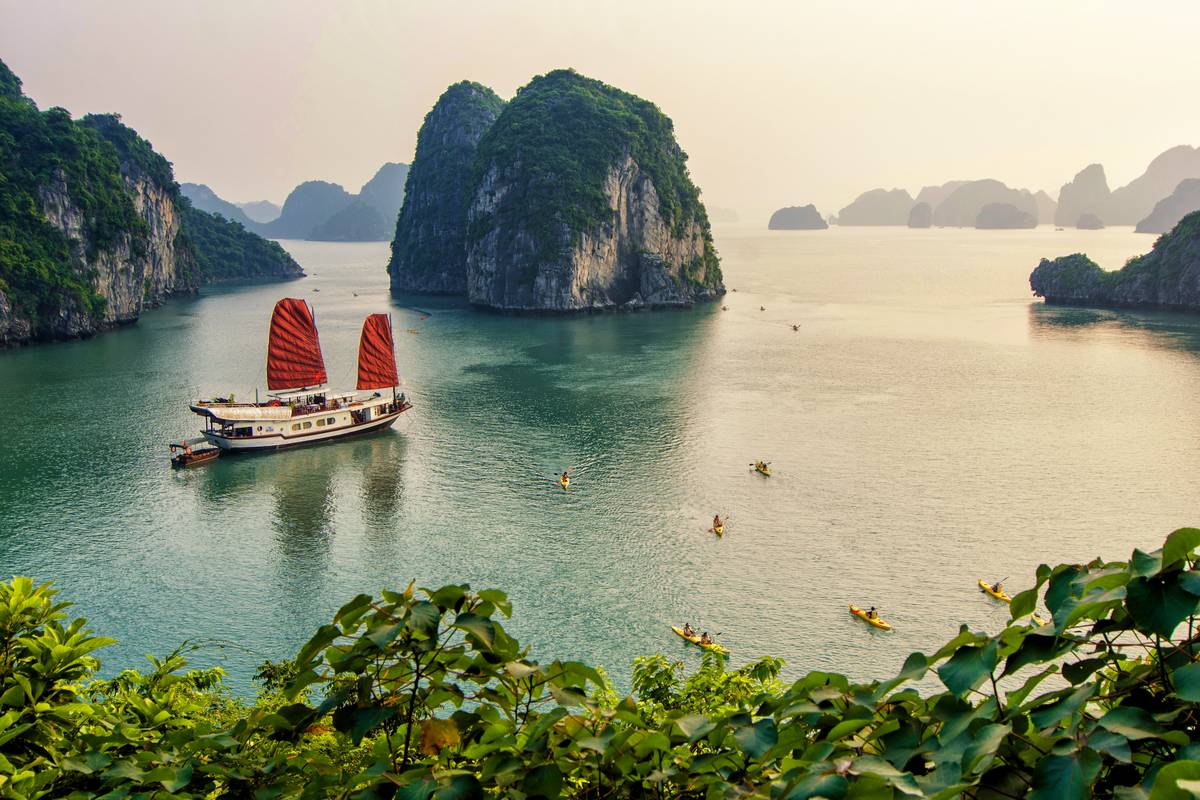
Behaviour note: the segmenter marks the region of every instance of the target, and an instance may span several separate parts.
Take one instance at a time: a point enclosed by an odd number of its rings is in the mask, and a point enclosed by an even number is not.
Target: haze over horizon
[[[828,216],[868,189],[901,187],[914,194],[922,185],[985,177],[1056,196],[1060,186],[1090,162],[1103,163],[1113,188],[1136,178],[1155,155],[1176,144],[1200,144],[1200,110],[1182,101],[1200,88],[1191,38],[1200,23],[1200,6],[1180,2],[1159,5],[1153,14],[1114,3],[1009,4],[1002,10],[942,1],[913,6],[761,3],[745,9],[714,3],[613,4],[602,14],[587,5],[544,2],[403,7],[373,1],[338,7],[317,4],[212,2],[175,8],[169,17],[148,1],[74,5],[56,0],[35,6],[0,0],[0,57],[24,80],[25,90],[43,108],[60,105],[74,113],[116,112],[174,162],[177,180],[207,184],[229,201],[282,200],[303,180],[329,180],[355,191],[386,161],[411,161],[421,119],[447,85],[464,78],[487,84],[506,99],[536,74],[567,66],[653,101],[671,118],[707,206],[734,209],[751,223],[779,206],[813,203]]]

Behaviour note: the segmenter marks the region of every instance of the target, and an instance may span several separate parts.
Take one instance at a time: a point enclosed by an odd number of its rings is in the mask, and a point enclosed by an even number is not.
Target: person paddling
[[[683,628],[684,634],[688,637],[695,637],[696,633],[692,627],[690,626],[690,622],[686,622]]]
[[[706,631],[701,634],[700,643],[702,645],[710,645],[714,643],[712,639]]]
[[[713,530],[716,531],[723,529],[723,523],[719,515],[714,515],[713,524]]]
[[[878,619],[878,614],[875,606],[871,606],[867,613],[867,617],[870,619]]]

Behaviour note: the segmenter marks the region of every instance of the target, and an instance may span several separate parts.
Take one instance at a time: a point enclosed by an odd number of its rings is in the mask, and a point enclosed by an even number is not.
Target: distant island
[[[191,206],[175,182],[170,163],[114,114],[89,115],[75,121],[61,107],[42,111],[22,92],[20,79],[0,61],[0,202],[5,210],[0,223],[0,346],[79,337],[136,321],[143,310],[159,305],[171,295],[194,292],[199,285],[232,280],[279,280],[303,276],[301,268],[277,243],[269,242],[234,223]]]
[[[1036,208],[1031,212],[1027,210],[1023,210],[1011,203],[988,203],[982,207],[976,217],[975,225],[976,229],[1017,229],[1034,228],[1037,224]]]
[[[672,122],[654,104],[571,70],[557,70],[534,78],[506,104],[488,88],[465,80],[448,88],[423,121],[387,269],[396,292],[459,294],[478,307],[507,311],[566,312],[688,306],[720,296],[725,290],[706,212],[685,165],[686,156],[675,141]]]
[[[250,219],[257,223],[266,223],[278,218],[281,211],[281,207],[272,202],[265,200],[244,202],[236,204]]]
[[[1110,191],[1103,166],[1096,163],[1087,166],[1060,189],[1059,206],[1054,222],[1061,226],[1075,226],[1082,214],[1092,214],[1108,225],[1137,225],[1151,214],[1157,204],[1172,194],[1183,180],[1200,178],[1200,148],[1182,145],[1164,151],[1152,160],[1142,175],[1125,186]]]
[[[907,226],[914,200],[908,192],[902,189],[885,190],[881,188],[871,190],[862,194],[849,205],[841,209],[837,214],[837,224],[841,226]]]
[[[768,223],[768,230],[823,230],[829,227],[814,205],[810,204],[803,206],[784,207],[773,213]]]
[[[307,181],[294,188],[281,209],[265,201],[240,205],[221,199],[205,184],[183,183],[180,189],[196,208],[223,216],[262,236],[279,239],[302,239],[322,241],[388,241],[392,236],[396,218],[403,199],[409,165],[399,163],[385,163],[357,194],[350,194],[339,184],[322,181]],[[251,207],[261,214],[275,208],[275,213],[265,220],[255,218],[247,212]]]
[[[1050,304],[1200,312],[1200,210],[1186,216],[1169,232],[1159,238],[1149,253],[1131,259],[1122,269],[1111,272],[1104,270],[1082,253],[1041,261],[1029,278],[1033,294],[1044,298]]]
[[[1172,229],[1187,214],[1200,209],[1200,178],[1190,178],[1182,180],[1171,194],[1157,203],[1149,214],[1137,224],[1134,231],[1145,233],[1163,233]]]

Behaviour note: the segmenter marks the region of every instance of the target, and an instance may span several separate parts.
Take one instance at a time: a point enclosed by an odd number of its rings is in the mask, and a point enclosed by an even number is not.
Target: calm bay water
[[[98,630],[121,641],[103,654],[108,672],[190,640],[203,646],[193,661],[226,666],[239,691],[262,659],[288,656],[352,594],[388,587],[464,582],[507,589],[517,609],[509,627],[543,658],[570,657],[604,665],[623,682],[633,655],[660,652],[695,659],[668,628],[685,620],[717,634],[740,661],[766,654],[787,658],[789,675],[829,668],[860,678],[890,676],[912,649],[933,649],[964,623],[994,630],[1007,616],[973,588],[979,576],[1027,585],[1038,562],[1126,556],[1133,546],[1154,547],[1175,527],[1197,522],[1200,367],[1200,320],[1182,316],[1048,308],[1029,296],[1027,276],[1040,257],[1083,251],[1111,269],[1153,242],[1124,228],[1094,232],[861,229],[775,233],[729,228],[716,231],[728,284],[727,310],[536,319],[481,314],[449,301],[388,297],[385,244],[284,243],[311,275],[300,282],[216,291],[148,313],[137,326],[92,339],[0,354],[0,572],[54,581]],[[265,336],[271,306],[281,296],[300,296],[314,304],[333,385],[351,386],[359,326],[368,312],[391,311],[401,374],[415,407],[389,434],[280,454],[226,458],[191,472],[171,471],[165,444],[199,428],[186,403],[199,394],[251,395],[264,381]],[[847,602],[879,605],[896,630],[878,635],[847,616]],[[716,511],[731,519],[723,541],[705,533]],[[771,461],[776,476],[765,480],[748,469],[756,457]],[[577,468],[570,493],[551,482],[567,465]]]

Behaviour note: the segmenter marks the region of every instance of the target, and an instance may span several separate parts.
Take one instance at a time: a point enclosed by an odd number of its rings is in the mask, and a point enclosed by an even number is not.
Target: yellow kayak
[[[717,536],[722,536],[724,532],[724,524],[719,526],[715,526],[712,530]]]
[[[890,630],[893,626],[878,617],[869,617],[866,611],[850,603],[849,608],[851,614],[878,628],[886,630]]]
[[[767,477],[771,476],[771,473],[769,465],[760,462],[755,464],[754,467],[755,471]]]
[[[558,482],[564,490],[568,489],[570,484],[570,480],[569,476],[564,475],[559,478]]]
[[[730,652],[718,643],[702,644],[698,635],[689,635],[681,628],[672,625],[672,630],[683,639],[704,649],[724,654]]]
[[[1002,588],[998,591],[994,589],[992,585],[980,578],[978,582],[980,590],[994,598],[1007,603],[1011,603],[1011,597],[1006,594]]]

